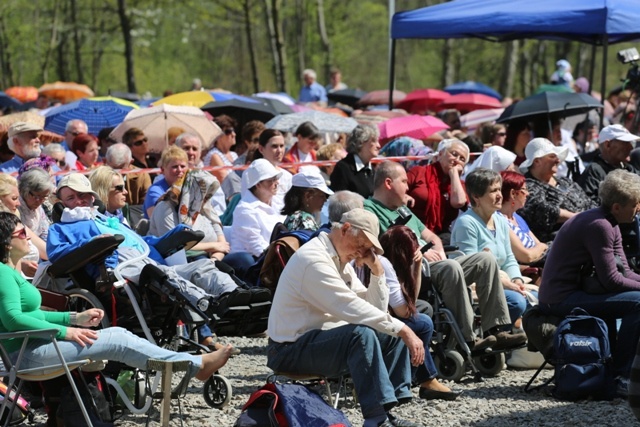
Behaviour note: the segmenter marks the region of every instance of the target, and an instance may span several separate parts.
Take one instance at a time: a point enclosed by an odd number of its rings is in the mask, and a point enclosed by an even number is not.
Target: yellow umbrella
[[[56,81],[58,82],[45,84],[38,89],[38,92],[46,96],[50,99],[56,99],[63,103],[67,103],[75,100],[95,96],[94,92],[86,85],[72,82],[64,82]]]
[[[94,101],[112,101],[121,105],[133,108],[134,109],[140,109],[139,105],[136,104],[130,101],[120,98],[109,96],[102,96],[100,97],[95,97],[89,98],[89,100]]]
[[[173,94],[153,102],[154,106],[165,104],[180,106],[190,106],[199,108],[210,102],[215,101],[214,96],[208,91],[190,91]]]

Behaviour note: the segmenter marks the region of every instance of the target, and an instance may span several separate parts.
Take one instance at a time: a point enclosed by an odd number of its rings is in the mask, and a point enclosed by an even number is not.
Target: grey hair
[[[600,185],[598,194],[603,208],[610,211],[614,203],[618,203],[624,206],[634,203],[640,203],[640,176],[622,169],[618,169],[608,173]]]
[[[365,199],[362,195],[348,190],[342,190],[335,193],[328,198],[328,214],[330,222],[338,224],[343,214],[357,208],[363,208]]]
[[[459,145],[466,153],[466,161],[468,164],[470,154],[469,147],[462,141],[458,139],[454,138],[445,139],[438,143],[437,151],[439,157],[443,155],[444,151],[448,150],[455,145]]]
[[[20,195],[24,200],[29,193],[48,191],[53,191],[55,188],[51,180],[51,175],[43,169],[38,167],[35,167],[22,173],[18,182],[18,187]]]
[[[399,177],[404,169],[402,165],[398,163],[388,160],[381,163],[376,167],[374,177],[374,189],[376,189],[383,185],[387,178],[394,180]]]
[[[175,145],[176,145],[181,148],[183,148],[183,144],[185,139],[192,138],[196,139],[200,146],[201,151],[203,147],[203,145],[202,141],[200,137],[200,136],[194,133],[190,133],[186,132],[188,133],[183,133],[178,136],[175,141]]]
[[[302,76],[309,76],[315,80],[316,78],[317,80],[317,75],[315,71],[312,69],[306,69],[302,72]]]
[[[497,182],[502,183],[501,175],[497,172],[490,169],[482,168],[476,168],[465,178],[465,187],[472,206],[476,206],[474,199],[474,197],[482,197],[487,191],[491,185]]]
[[[379,138],[379,131],[377,127],[370,124],[359,124],[349,135],[347,140],[346,149],[348,153],[353,154],[357,154],[360,150],[364,144],[373,139],[378,140]]]
[[[58,153],[66,153],[66,151],[62,146],[61,144],[57,143],[51,143],[42,148],[42,154],[46,155],[51,156]]]
[[[85,125],[84,126],[88,128],[87,123],[80,119],[72,119],[67,122],[65,128],[65,132],[69,131],[73,126],[73,125],[77,123],[81,123]]]
[[[122,143],[117,143],[112,145],[108,148],[105,156],[106,164],[110,166],[115,169],[121,169],[129,166],[132,160],[132,154],[130,148],[126,144]]]

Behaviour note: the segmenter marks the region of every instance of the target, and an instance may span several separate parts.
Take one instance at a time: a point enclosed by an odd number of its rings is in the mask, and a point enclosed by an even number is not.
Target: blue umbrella
[[[476,93],[485,95],[493,97],[499,100],[503,99],[500,94],[492,88],[488,86],[478,82],[470,81],[462,82],[455,83],[444,88],[444,90],[452,95],[464,93]]]
[[[0,90],[0,108],[12,108],[16,109],[21,107],[22,103],[16,99],[8,95],[4,92]]]
[[[96,135],[104,128],[116,126],[122,122],[129,111],[133,109],[131,106],[125,105],[109,100],[98,101],[86,99],[83,99],[75,102],[51,109],[45,116],[45,124],[44,129],[64,136],[67,121],[74,119],[79,119],[87,122],[89,134]]]

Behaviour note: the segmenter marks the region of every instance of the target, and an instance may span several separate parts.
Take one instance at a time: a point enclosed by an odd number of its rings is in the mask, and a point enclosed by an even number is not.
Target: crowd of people
[[[273,299],[268,325],[268,365],[273,371],[331,376],[351,374],[366,426],[420,426],[393,416],[392,408],[413,399],[412,384],[417,384],[420,399],[459,399],[460,393],[441,382],[430,349],[434,325],[421,300],[428,300],[431,287],[423,286],[423,264],[429,264],[430,283],[454,317],[471,352],[508,351],[522,346],[528,340],[521,323],[526,310],[538,301],[542,312],[564,317],[577,305],[610,321],[621,319],[613,354],[618,393],[625,394],[636,344],[640,338],[640,278],[627,261],[619,225],[634,223],[640,207],[640,172],[629,159],[638,137],[621,124],[611,124],[600,130],[594,152],[594,134],[588,121],[581,122],[568,137],[555,121],[539,137],[536,123],[520,120],[505,125],[488,123],[478,129],[480,144],[459,134],[460,115],[450,111],[444,116],[452,127],[437,138],[417,142],[428,154],[419,162],[384,161],[378,127],[364,123],[332,142],[311,122],[302,123],[289,135],[252,120],[240,126],[234,118],[224,115],[213,118],[222,132],[212,141],[203,141],[199,135],[172,127],[167,136],[168,146],[160,153],[149,153],[149,141],[143,130],[131,127],[118,142],[110,139],[108,131],[89,136],[87,124],[77,119],[68,121],[62,143],[45,143],[38,138],[43,128],[30,122],[16,122],[7,130],[8,146],[15,155],[0,165],[0,273],[6,278],[0,301],[0,331],[56,327],[68,358],[86,357],[117,360],[139,368],[149,354],[170,360],[191,360],[193,375],[203,380],[225,363],[234,349],[215,342],[215,324],[202,326],[199,338],[214,351],[204,356],[181,355],[151,347],[119,327],[97,331],[75,327],[96,326],[105,314],[96,308],[82,313],[48,313],[39,310],[40,300],[29,281],[48,264],[90,241],[108,234],[123,234],[125,241],[105,262],[109,269],[125,263],[124,276],[136,283],[144,266],[152,263],[175,280],[196,306],[202,307],[259,302]],[[277,233],[301,231],[310,238],[286,264],[273,296],[249,272],[261,263]],[[204,238],[190,249],[186,262],[171,266],[158,259],[151,244],[135,235],[161,237],[181,226],[204,232]],[[326,92],[345,88],[336,69],[329,89],[317,84],[312,70],[305,70],[301,101],[326,102]],[[582,288],[579,276],[587,264],[591,265],[604,290],[596,295]],[[248,282],[248,290],[216,266],[221,262],[231,267],[238,277]],[[555,78],[564,85],[571,76],[567,64],[559,63]],[[50,356],[49,346],[29,348],[33,361]],[[116,355],[106,336],[135,352]],[[451,259],[445,251],[452,244],[462,255]],[[475,320],[476,303],[481,314],[480,326]],[[332,164],[315,165],[316,160],[334,160]],[[96,278],[97,268],[90,265],[88,272]],[[131,264],[141,252],[150,255]],[[571,156],[571,145],[582,159]]]

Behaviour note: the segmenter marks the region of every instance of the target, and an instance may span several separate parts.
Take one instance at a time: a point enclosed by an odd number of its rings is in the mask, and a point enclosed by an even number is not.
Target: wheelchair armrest
[[[454,252],[459,250],[459,247],[455,245],[444,245],[443,248],[445,252]]]
[[[66,276],[82,268],[88,264],[95,263],[104,259],[114,251],[124,240],[124,236],[117,234],[98,238],[96,238],[90,241],[60,258],[50,266],[48,272],[53,277],[61,277]]]
[[[171,234],[154,245],[154,248],[159,252],[161,256],[165,258],[174,254],[182,249],[189,250],[204,238],[204,232],[187,228],[183,229]]]

